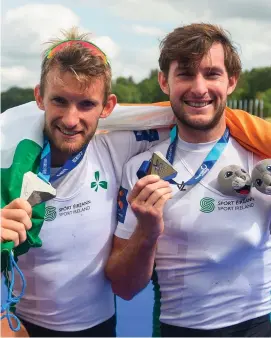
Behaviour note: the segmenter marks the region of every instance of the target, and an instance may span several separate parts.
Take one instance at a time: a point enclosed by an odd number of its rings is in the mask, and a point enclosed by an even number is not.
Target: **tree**
[[[29,88],[24,89],[16,87],[13,87],[8,90],[4,92],[1,93],[1,113],[8,109],[34,100],[34,96],[33,89]]]
[[[259,92],[256,94],[256,98],[264,101],[264,116],[267,117],[271,117],[271,88],[270,88],[264,92]]]
[[[140,103],[141,101],[141,97],[140,92],[138,87],[134,82],[132,76],[127,79],[123,77],[118,77],[115,82],[113,82],[112,88],[112,92],[117,96],[118,100],[118,102],[123,103]]]
[[[148,78],[143,80],[138,84],[141,95],[141,102],[144,103],[150,103],[168,100],[168,96],[164,94],[160,88],[158,81],[158,70],[151,70],[150,74]]]
[[[255,68],[251,70],[248,74],[249,90],[249,94],[251,98],[257,97],[256,96],[257,92],[264,92],[271,88],[271,67],[264,67],[262,68]]]

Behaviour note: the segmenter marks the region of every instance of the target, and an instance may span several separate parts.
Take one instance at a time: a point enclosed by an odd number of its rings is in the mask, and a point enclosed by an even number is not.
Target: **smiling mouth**
[[[245,185],[245,186],[239,189],[235,189],[236,192],[242,195],[246,195],[250,193],[251,187],[250,185]]]
[[[81,132],[75,131],[69,131],[62,129],[58,127],[57,128],[63,135],[68,136],[74,136],[80,133]]]
[[[206,106],[212,104],[213,100],[209,100],[209,101],[200,102],[188,101],[184,101],[185,104],[191,107],[197,108],[201,108]]]

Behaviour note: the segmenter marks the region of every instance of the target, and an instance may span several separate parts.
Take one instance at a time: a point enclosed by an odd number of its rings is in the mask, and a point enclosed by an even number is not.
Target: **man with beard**
[[[105,277],[104,268],[111,249],[112,237],[116,227],[115,207],[120,183],[123,165],[133,156],[151,147],[151,141],[158,140],[159,136],[157,130],[147,131],[143,134],[131,132],[114,132],[94,137],[99,119],[109,116],[116,104],[116,96],[111,93],[111,67],[105,54],[95,45],[87,40],[87,36],[78,34],[76,28],[64,33],[64,38],[53,42],[45,52],[43,58],[40,82],[35,89],[36,104],[27,104],[23,113],[18,108],[2,114],[0,122],[10,119],[11,123],[7,127],[2,124],[1,138],[8,148],[5,152],[1,150],[2,159],[1,180],[2,184],[1,199],[1,231],[2,257],[5,253],[4,246],[12,250],[9,257],[19,256],[18,264],[25,277],[26,285],[25,293],[16,307],[16,313],[24,325],[29,335],[38,337],[75,336],[110,337],[115,336],[115,310],[114,297],[110,283]],[[30,170],[29,184],[23,191],[40,191],[40,187],[49,184],[56,189],[56,197],[38,205],[19,197],[24,173],[28,175]],[[21,285],[16,277],[14,289],[16,295],[20,295]],[[169,131],[164,130],[164,140]],[[13,301],[17,304],[17,299],[13,297]],[[12,303],[10,298],[6,304]],[[0,319],[6,320],[5,315]]]
[[[247,198],[225,196],[220,190],[217,181],[218,174],[226,165],[235,164],[250,172],[259,159],[239,144],[230,136],[225,119],[227,97],[234,91],[241,71],[240,59],[228,35],[219,27],[209,24],[192,24],[176,29],[165,37],[161,44],[159,83],[164,93],[168,94],[177,121],[169,139],[130,160],[124,168],[119,202],[128,207],[118,209],[118,225],[114,238],[112,251],[106,267],[106,275],[111,280],[114,293],[125,299],[130,299],[147,285],[152,276],[155,287],[155,315],[160,317],[159,326],[162,336],[169,337],[254,336],[271,337],[271,327],[269,315],[271,311],[270,291],[271,287],[271,248],[270,223],[271,197],[260,193],[254,188]],[[153,153],[159,151],[177,171],[177,176],[161,183],[162,179],[157,175],[147,175],[138,181],[137,175],[148,174],[148,163]],[[158,159],[164,168],[170,168],[165,162]]]

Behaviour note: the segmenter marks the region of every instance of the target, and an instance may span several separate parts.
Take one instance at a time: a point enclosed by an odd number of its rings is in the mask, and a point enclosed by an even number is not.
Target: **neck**
[[[181,139],[189,143],[205,143],[217,140],[218,139],[222,136],[225,131],[226,127],[226,123],[225,119],[221,119],[217,125],[215,127],[208,130],[198,130],[194,129],[182,124],[178,121],[177,123],[178,127],[178,133]]]
[[[70,156],[69,154],[65,153],[64,153],[60,151],[54,147],[51,146],[51,167],[62,167],[68,159]]]

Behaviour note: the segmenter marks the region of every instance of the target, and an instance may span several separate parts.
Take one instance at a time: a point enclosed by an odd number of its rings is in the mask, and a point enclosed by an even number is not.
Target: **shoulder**
[[[231,136],[228,143],[228,150],[242,154],[246,155],[251,154],[251,152],[241,145],[235,138]]]
[[[146,151],[139,154],[131,158],[127,163],[127,164],[132,165],[139,162],[143,160],[150,159],[150,157],[155,151],[159,151],[164,155],[166,154],[169,144],[169,139],[166,140],[158,144],[153,146]]]
[[[245,148],[237,141],[232,137],[230,137],[228,151],[232,152],[231,153],[231,154],[235,153],[244,158],[247,158],[251,156],[253,159],[253,164],[255,165],[257,163],[262,160],[262,158],[256,154],[249,150]]]
[[[9,124],[15,124],[19,125],[22,123],[22,127],[31,121],[31,125],[40,122],[43,126],[44,122],[44,111],[40,110],[37,105],[35,101],[31,101],[31,102],[8,109],[1,114],[0,113],[1,127],[9,126]]]
[[[166,128],[162,129],[156,129],[140,130],[106,131],[99,131],[96,135],[96,137],[111,145],[113,144],[118,145],[123,144],[123,146],[127,146],[127,142],[137,142],[139,143],[143,141],[146,141],[150,143],[152,142],[164,140],[168,137],[168,130],[169,129]]]
[[[32,101],[21,105],[10,108],[5,111],[0,115],[2,121],[3,120],[8,120],[13,118],[15,120],[21,120],[33,118],[36,119],[43,118],[44,116],[44,111],[39,109],[35,101]]]
[[[100,142],[110,145],[114,145],[115,144],[119,145],[134,136],[132,131],[98,131],[100,132],[95,135],[95,137],[99,143]]]
[[[151,159],[152,155],[155,151],[160,151],[165,157],[169,144],[169,139],[151,147],[150,149],[132,157],[125,165],[124,168],[124,172],[129,172],[131,176],[134,176],[141,165],[143,161],[147,161]]]
[[[94,136],[92,140],[93,142],[94,147],[98,149],[105,149],[114,156],[121,153],[125,153],[125,154],[129,151],[131,144],[131,140],[133,137],[133,132],[129,131],[112,131],[108,132],[100,132]]]

